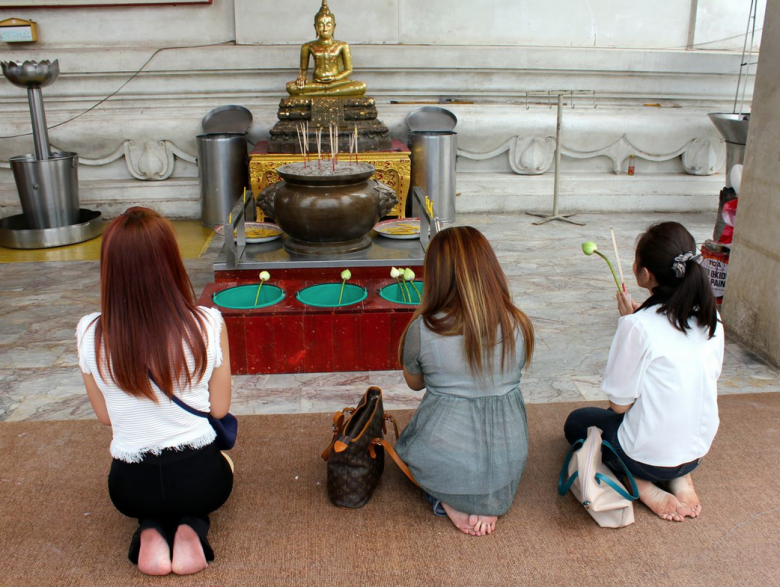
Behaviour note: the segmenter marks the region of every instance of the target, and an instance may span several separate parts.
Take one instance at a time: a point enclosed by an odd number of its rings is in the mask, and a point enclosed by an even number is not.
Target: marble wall
[[[732,110],[748,5],[720,0],[668,0],[662,11],[653,0],[567,0],[565,11],[545,0],[494,0],[482,3],[436,0],[421,3],[408,0],[330,0],[338,22],[338,37],[352,44],[357,78],[367,82],[383,120],[398,139],[406,136],[405,116],[422,103],[445,103],[459,118],[458,210],[467,211],[546,210],[550,205],[553,167],[549,163],[555,129],[555,92],[572,91],[565,101],[562,174],[563,206],[581,210],[713,210],[722,184],[723,145],[706,112]],[[41,40],[33,46],[0,46],[0,60],[60,58],[62,76],[43,92],[49,126],[68,121],[115,92],[112,97],[81,117],[51,130],[52,144],[81,154],[80,183],[82,203],[111,215],[131,204],[146,204],[173,216],[198,217],[200,208],[195,158],[201,118],[216,105],[241,104],[254,113],[251,141],[267,138],[285,82],[295,77],[300,43],[313,37],[312,20],[319,4],[316,0],[214,0],[213,4],[121,7],[0,8],[0,19],[16,16],[37,21]],[[7,158],[32,151],[30,132],[25,92],[4,82],[0,86],[0,215],[20,212]],[[637,175],[630,177],[624,173],[630,153],[637,156]],[[759,2],[758,30],[762,23],[764,2]]]

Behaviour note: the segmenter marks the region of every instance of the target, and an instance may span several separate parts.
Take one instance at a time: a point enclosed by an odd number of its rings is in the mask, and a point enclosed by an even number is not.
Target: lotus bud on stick
[[[401,281],[401,279],[403,272],[399,269],[395,267],[392,267],[390,272],[391,278],[395,279],[397,283],[398,291],[399,291],[404,302],[407,301]]]
[[[348,268],[341,272],[342,284],[338,304],[341,305],[343,294],[344,289],[346,282],[352,277],[351,272]]]
[[[261,289],[264,282],[270,279],[270,275],[268,271],[263,271],[259,273],[260,284],[257,291],[255,300],[254,305],[257,306]]]
[[[618,291],[621,291],[621,286],[613,267],[611,263],[608,258],[599,251],[598,251],[596,243],[592,241],[588,241],[582,244],[582,250],[585,255],[590,256],[594,254],[594,253],[603,258],[608,265],[614,279]]]
[[[409,269],[405,269],[399,268],[400,276],[401,278],[400,283],[405,291],[406,296],[405,301],[412,302],[411,295],[409,288],[406,282],[407,282],[406,275],[406,271],[412,271]],[[412,274],[413,276],[413,271]]]
[[[418,302],[421,301],[421,296],[419,291],[416,287],[415,282],[414,284],[415,275],[414,271],[410,268],[404,270],[403,276],[405,281],[410,282],[412,286],[417,294],[418,298]]]

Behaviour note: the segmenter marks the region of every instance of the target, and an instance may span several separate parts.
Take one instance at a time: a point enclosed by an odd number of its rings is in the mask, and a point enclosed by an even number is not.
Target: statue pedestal
[[[410,151],[407,145],[399,140],[393,140],[388,149],[383,151],[363,151],[359,149],[358,160],[373,165],[377,170],[371,178],[387,185],[396,192],[399,202],[388,215],[404,218],[411,177]],[[271,151],[269,142],[259,141],[250,154],[249,171],[252,192],[256,199],[258,194],[269,185],[281,181],[275,169],[285,164],[304,161],[302,154],[285,154]],[[309,165],[317,165],[316,144],[313,157],[309,156]],[[263,212],[257,207],[257,220],[262,221],[265,217]],[[329,152],[327,161],[323,152],[323,165],[330,164]],[[340,154],[341,160],[347,160],[348,152]],[[327,132],[323,138],[327,140]]]
[[[360,153],[371,151],[390,151],[392,141],[388,129],[377,117],[377,111],[374,98],[365,96],[358,97],[289,97],[281,100],[277,116],[279,120],[270,132],[269,151],[273,153],[300,154],[301,150],[298,138],[298,130],[301,124],[308,123],[308,130],[307,140],[309,153],[317,154],[316,129],[322,128],[321,147],[323,155],[330,152],[328,129],[331,125],[337,125],[338,132],[339,153],[349,153],[349,146],[356,128],[358,133],[358,149]]]

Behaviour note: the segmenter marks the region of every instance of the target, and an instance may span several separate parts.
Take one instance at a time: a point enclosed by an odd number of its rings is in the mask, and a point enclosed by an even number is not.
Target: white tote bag
[[[601,430],[595,426],[588,428],[586,439],[581,439],[574,443],[565,458],[559,479],[558,490],[560,495],[565,495],[570,489],[581,504],[601,527],[618,528],[632,524],[634,520],[632,501],[636,500],[639,496],[635,480],[611,444],[601,438]],[[613,452],[618,459],[631,485],[631,494],[627,491],[614,474],[602,461],[602,447]],[[583,446],[577,450],[578,445]]]

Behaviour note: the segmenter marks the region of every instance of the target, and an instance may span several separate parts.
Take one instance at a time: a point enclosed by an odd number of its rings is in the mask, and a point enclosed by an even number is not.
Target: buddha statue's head
[[[323,0],[321,8],[314,17],[314,27],[318,37],[325,39],[332,39],[336,24],[335,17],[327,4],[327,0]]]

